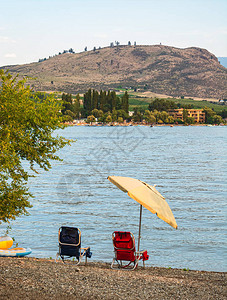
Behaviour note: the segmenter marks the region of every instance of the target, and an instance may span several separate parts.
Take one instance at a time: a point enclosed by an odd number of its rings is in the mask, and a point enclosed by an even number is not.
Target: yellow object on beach
[[[0,249],[5,250],[5,249],[9,249],[13,244],[13,239],[11,237],[5,236],[4,237],[0,237]]]

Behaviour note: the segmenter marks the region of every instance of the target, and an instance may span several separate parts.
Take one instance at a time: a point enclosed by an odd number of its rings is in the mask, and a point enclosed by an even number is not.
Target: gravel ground
[[[76,266],[72,263],[68,263],[64,264],[61,262],[56,263],[52,260],[31,258],[4,258],[0,257],[0,300],[19,299],[72,299],[125,299],[129,300],[134,299],[221,299],[227,299],[226,277],[226,273],[220,272],[211,272],[161,268],[155,267],[147,267],[144,269],[140,267],[133,271],[117,270],[110,269],[110,264],[89,262],[86,266],[83,264]]]

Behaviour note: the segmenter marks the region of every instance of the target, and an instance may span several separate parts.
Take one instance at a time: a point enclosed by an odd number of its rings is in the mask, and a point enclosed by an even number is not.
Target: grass
[[[180,99],[172,98],[168,98],[165,100],[170,100],[176,103],[179,103],[183,105],[185,104],[186,105],[190,104],[193,105],[193,108],[198,109],[203,109],[204,107],[208,107],[212,109],[217,113],[221,113],[220,112],[225,109],[227,110],[227,108],[225,105],[221,105],[209,102],[210,101],[199,101],[191,99]],[[134,98],[136,94],[132,95],[129,94],[129,109],[132,110],[134,108],[139,106],[141,108],[147,109],[149,104],[150,103],[155,99],[153,98],[148,98],[142,97]]]

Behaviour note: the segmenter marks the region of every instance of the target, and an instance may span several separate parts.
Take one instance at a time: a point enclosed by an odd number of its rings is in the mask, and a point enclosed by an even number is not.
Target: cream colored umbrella
[[[143,206],[151,212],[156,215],[177,230],[177,224],[175,220],[174,216],[168,204],[163,196],[156,190],[155,186],[152,186],[140,180],[128,177],[112,176],[108,176],[108,180],[114,184],[120,189],[128,194],[129,198],[130,197],[139,203],[140,203],[140,218],[139,225],[138,248],[138,252],[139,250],[141,229],[142,209]]]

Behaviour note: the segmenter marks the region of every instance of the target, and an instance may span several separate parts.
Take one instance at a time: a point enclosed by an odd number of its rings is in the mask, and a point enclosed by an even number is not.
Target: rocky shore
[[[227,299],[226,277],[226,273],[222,272],[213,272],[197,271],[151,267],[144,268],[140,267],[134,271],[116,270],[110,269],[110,264],[93,262],[89,262],[86,266],[83,263],[77,267],[72,262],[64,264],[60,262],[57,263],[53,260],[30,258],[0,258],[0,300],[19,299],[72,299],[84,300],[91,299],[186,299]]]

